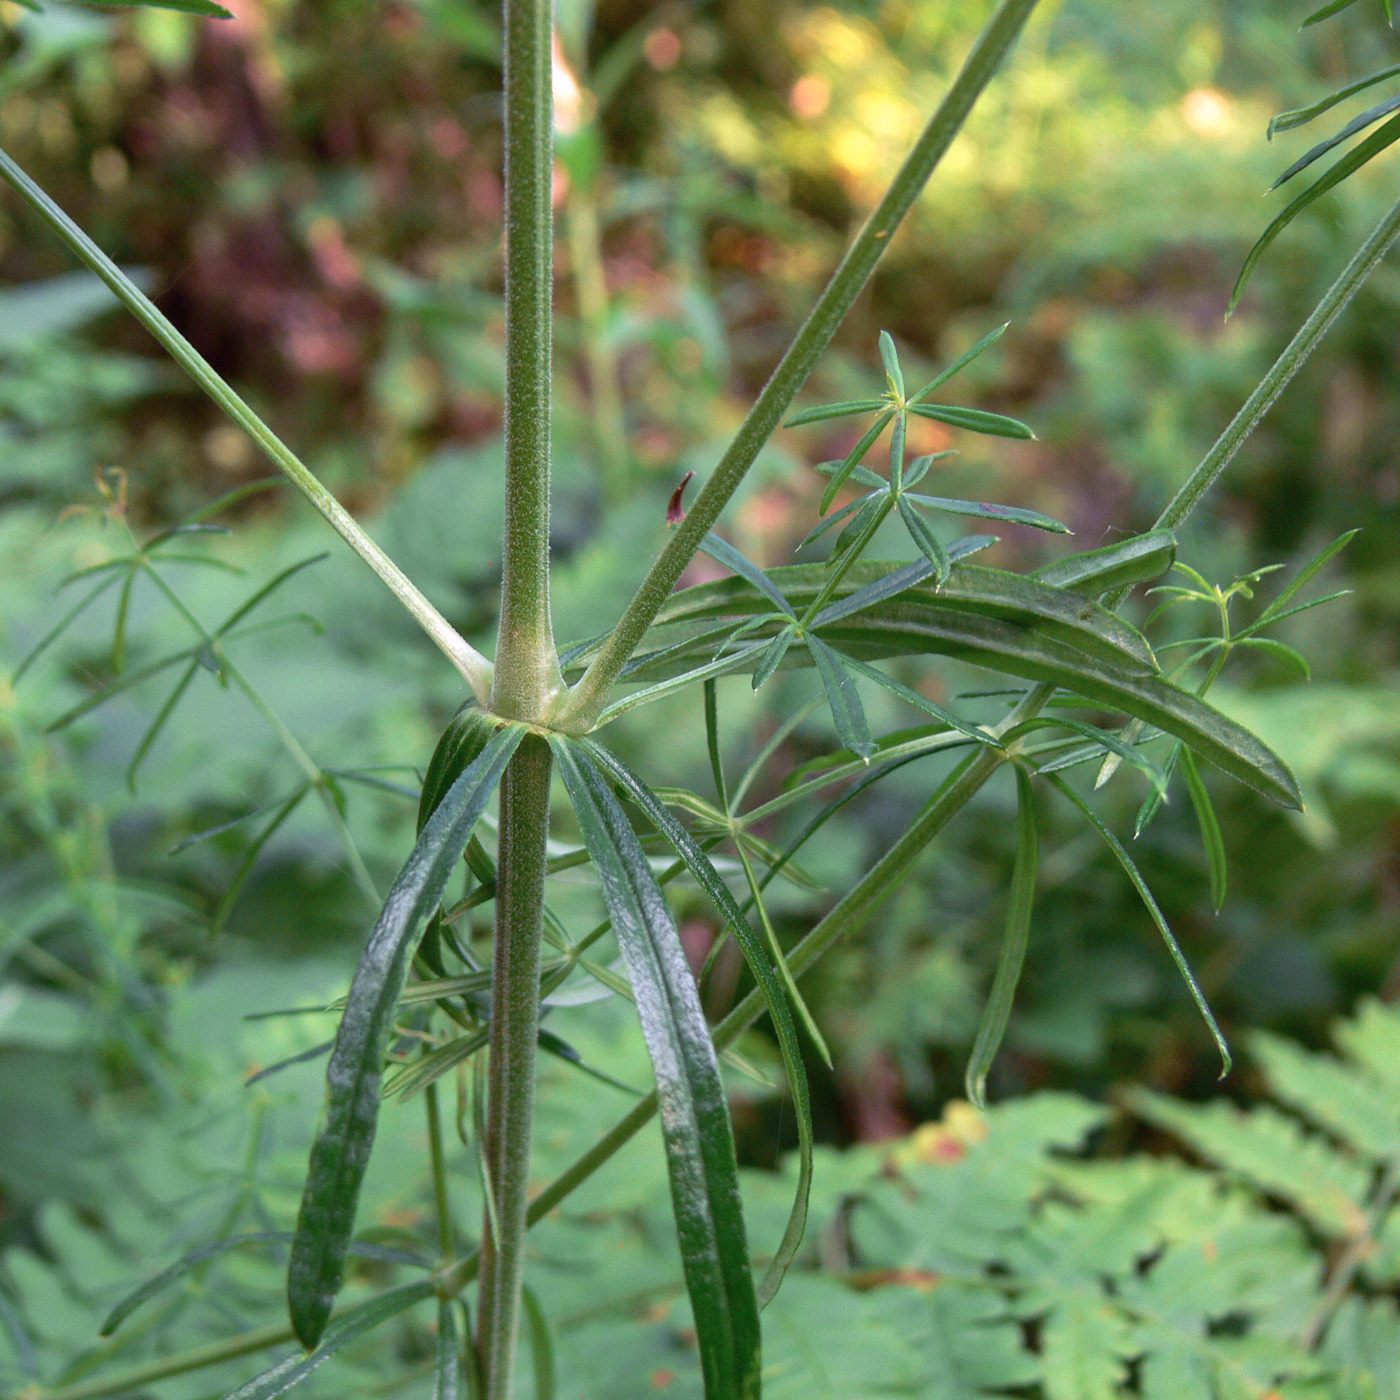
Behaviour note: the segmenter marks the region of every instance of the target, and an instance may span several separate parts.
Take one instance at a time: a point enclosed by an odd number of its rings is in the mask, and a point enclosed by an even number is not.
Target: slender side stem
[[[251,438],[376,574],[465,678],[479,701],[485,702],[491,690],[492,664],[467,643],[298,458],[220,376],[143,293],[4,152],[0,150],[0,173],[84,264],[99,277],[202,390]]]
[[[571,732],[587,731],[601,712],[608,693],[704,538],[742,481],[835,334],[895,232],[1024,27],[1038,0],[1002,0],[945,98],[912,149],[890,187],[855,240],[691,508],[655,562],[604,645],[572,693],[556,725]]]
[[[484,1227],[479,1298],[479,1346],[486,1379],[485,1400],[509,1400],[520,1313],[523,1258],[526,1237],[531,1127],[533,1117],[551,764],[548,742],[533,735],[524,739],[503,776],[500,804],[500,856],[490,1036],[489,1093],[485,1148],[488,1182],[495,1203]]]
[[[505,408],[506,497],[503,548],[503,582],[492,706],[500,715],[530,721],[543,720],[564,688],[554,644],[549,602],[549,556],[553,253],[553,116],[550,0],[504,0],[506,393]]]
[[[431,1165],[434,1190],[435,1210],[440,1256],[443,1263],[451,1259],[454,1247],[454,1233],[448,1191],[439,1100],[436,1082],[427,1085],[424,1094]]]

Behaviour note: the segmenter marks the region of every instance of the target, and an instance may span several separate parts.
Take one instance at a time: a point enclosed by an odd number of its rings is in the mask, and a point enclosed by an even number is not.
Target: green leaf
[[[904,497],[923,507],[951,514],[1023,524],[1049,532],[1064,534],[1074,534],[1068,526],[1038,511],[984,502],[977,502],[910,493]]]
[[[1223,907],[1227,886],[1227,859],[1221,830],[1207,790],[1189,750],[1182,748],[1180,758],[1180,764],[1188,788],[1207,856],[1212,901],[1217,912]]]
[[[1254,271],[1267,249],[1278,236],[1301,212],[1400,138],[1400,116],[1395,116],[1334,164],[1329,171],[1288,205],[1270,224],[1251,249],[1236,280],[1227,310],[1227,316],[1235,310]]]
[[[1305,679],[1311,679],[1311,670],[1307,659],[1295,649],[1274,639],[1255,636],[1237,638],[1234,645],[1263,651],[1276,659],[1284,662],[1301,673]]]
[[[1293,129],[1311,121],[1343,102],[1377,84],[1400,74],[1400,65],[1394,65],[1335,91],[1327,97],[1307,107],[1291,110],[1277,115],[1269,123],[1267,138],[1271,141],[1276,133]]]
[[[1035,433],[1024,423],[1004,415],[966,407],[911,403],[908,411],[923,417],[975,433],[1021,440],[1034,440]]]
[[[947,382],[999,340],[1009,326],[1007,322],[994,329],[918,391],[910,402],[915,403]]]
[[[1311,579],[1351,542],[1360,530],[1353,529],[1346,532],[1322,550],[1300,570],[1298,574],[1263,611],[1258,619],[1248,630],[1255,631],[1282,616],[1292,600]]]
[[[465,1388],[462,1372],[462,1353],[455,1320],[455,1308],[452,1300],[440,1299],[438,1305],[438,1326],[434,1380],[432,1400],[464,1400]]]
[[[791,606],[765,572],[746,558],[732,545],[711,531],[701,542],[699,548],[706,554],[755,586],[784,615],[793,616]]]
[[[1091,594],[1105,593],[1159,577],[1170,569],[1175,561],[1176,541],[1172,531],[1159,530],[1145,533],[1122,542],[1069,556],[1036,571],[1032,577],[1048,585]]]
[[[879,334],[879,348],[885,371],[892,389],[898,397],[903,398],[905,388],[903,375],[894,341],[888,332],[882,330]]]
[[[1211,1010],[1186,960],[1149,888],[1125,848],[1084,799],[1058,775],[1050,774],[1045,778],[1082,812],[1096,830],[1129,878],[1162,937],[1167,949],[1215,1043],[1222,1060],[1221,1079],[1229,1072],[1233,1062],[1230,1051]]]
[[[635,834],[604,779],[583,747],[555,736],[551,741],[562,777],[599,876],[605,900],[627,967],[655,1076],[679,1239],[708,1400],[757,1400],[760,1382],[760,1337],[757,1302],[749,1266],[731,1126],[717,1059],[695,986],[670,911]]]
[[[752,677],[752,689],[756,691],[767,681],[782,662],[792,643],[798,635],[798,626],[794,623],[783,628],[772,640],[754,669]]]
[[[869,728],[855,684],[838,653],[813,633],[807,632],[804,638],[825,690],[836,730],[842,744],[866,760],[874,750]]]
[[[463,773],[477,758],[494,732],[494,724],[473,702],[468,702],[449,722],[439,739],[429,763],[420,792],[416,831],[420,832],[447,792]]]
[[[211,18],[228,19],[234,18],[232,12],[211,0],[84,0],[84,3],[90,3],[102,8],[128,8],[147,7],[164,9]]]
[[[1038,835],[1030,777],[1018,765],[1015,770],[1018,802],[1018,842],[1013,867],[1003,942],[992,986],[966,1070],[966,1096],[978,1109],[986,1109],[986,1078],[1004,1037],[1024,962],[1029,935],[1038,860]]]
[[[885,405],[884,399],[866,399],[841,402],[800,411],[787,420],[786,427],[791,428],[817,422],[879,410]]]
[[[379,1295],[330,1320],[314,1350],[304,1354],[291,1356],[275,1364],[253,1379],[225,1396],[223,1400],[272,1400],[298,1383],[338,1351],[393,1317],[434,1296],[439,1286],[434,1278],[401,1286]]]
[[[831,479],[824,490],[819,503],[819,514],[825,515],[845,481],[856,469],[865,455],[895,415],[894,409],[888,409],[879,415],[873,424],[855,445],[845,460],[832,472]]]
[[[533,1364],[536,1400],[555,1400],[556,1380],[553,1344],[548,1319],[534,1290],[525,1285],[522,1290],[522,1299]]]
[[[1165,794],[1167,782],[1166,774],[1143,753],[1139,747],[1119,734],[1066,716],[1046,716],[1034,718],[1014,727],[1001,736],[1002,744],[1009,747],[1021,735],[1044,729],[1063,729],[1089,740],[1095,745],[1095,758],[1099,748],[1105,749],[1131,764],[1148,778],[1156,792]],[[1038,765],[1052,772],[1065,765],[1052,763],[1048,765]]]
[[[835,513],[822,519],[794,548],[794,553],[798,553],[867,504],[869,497],[859,497]],[[881,492],[884,488],[884,483],[880,482]]]
[[[1400,107],[1400,95],[1376,104],[1350,122],[1331,137],[1315,145],[1281,174],[1270,187],[1270,192],[1277,190],[1295,176],[1350,138]]]
[[[908,533],[918,549],[933,566],[936,586],[941,586],[948,578],[951,567],[947,550],[910,502],[910,498],[901,493],[897,499],[899,513]]]
[[[450,788],[423,827],[413,851],[393,885],[354,978],[329,1067],[323,1121],[313,1145],[288,1274],[289,1310],[296,1335],[309,1347],[317,1345],[342,1282],[344,1258],[377,1124],[383,1061],[397,1004],[416,946],[505,767],[526,731],[516,725],[500,728]]]

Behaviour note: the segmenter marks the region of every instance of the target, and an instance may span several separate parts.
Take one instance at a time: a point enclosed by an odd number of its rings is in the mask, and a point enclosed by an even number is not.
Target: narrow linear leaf
[[[969,501],[918,494],[908,494],[906,498],[926,508],[957,515],[1023,524],[1049,532],[1070,535],[1074,533],[1068,526],[1038,511],[993,503]]]
[[[464,1400],[465,1386],[462,1371],[463,1356],[455,1319],[456,1308],[451,1300],[440,1299],[438,1305],[438,1321],[433,1393],[432,1400]]]
[[[925,418],[976,433],[1020,440],[1035,440],[1035,434],[1026,424],[1004,415],[966,407],[911,403],[909,411]]]
[[[16,686],[31,666],[67,629],[89,606],[116,584],[118,576],[114,574],[103,579],[85,595],[46,633],[38,641],[22,659],[11,677],[11,684]]]
[[[881,412],[869,429],[858,441],[844,461],[834,470],[819,502],[819,514],[826,514],[846,480],[859,465],[863,458],[895,415],[893,408]]]
[[[704,851],[661,801],[620,759],[593,741],[584,741],[588,754],[667,839],[735,936],[772,1020],[794,1104],[799,1136],[799,1176],[796,1196],[782,1242],[758,1290],[759,1305],[763,1308],[776,1292],[805,1232],[812,1171],[814,1142],[809,1087],[793,1016],[793,1008],[803,1015],[818,1045],[825,1046],[774,940],[772,963],[731,893]],[[767,879],[761,884],[753,880],[752,869],[740,843],[740,857],[751,883],[751,904],[759,905],[758,892],[776,873],[776,862],[770,858]]]
[[[1311,679],[1311,668],[1306,658],[1295,649],[1274,639],[1255,636],[1236,638],[1235,646],[1260,650],[1295,669],[1306,679]]]
[[[791,428],[809,424],[879,410],[883,405],[884,401],[880,399],[866,399],[840,402],[799,411],[788,419],[785,426]]]
[[[1207,790],[1190,751],[1182,749],[1180,764],[1188,788],[1207,856],[1212,901],[1216,911],[1220,910],[1225,900],[1227,887],[1227,861],[1222,832]]]
[[[882,330],[879,334],[879,348],[883,365],[891,387],[897,395],[902,398],[905,390],[904,379],[897,352],[893,339],[887,331]]]
[[[1250,278],[1267,249],[1285,228],[1304,210],[1400,138],[1400,116],[1395,116],[1339,160],[1316,182],[1291,202],[1269,225],[1251,249],[1236,280],[1227,309],[1227,315],[1232,314],[1237,307]]]
[[[552,740],[561,775],[596,867],[613,927],[626,960],[645,1039],[657,1081],[659,1109],[686,1282],[694,1312],[705,1390],[709,1400],[755,1400],[759,1393],[760,1341],[757,1301],[749,1268],[731,1125],[714,1047],[670,910],[634,832],[603,777],[583,747],[560,738]]]
[[[221,934],[245,883],[252,872],[263,849],[283,824],[287,821],[311,788],[309,783],[297,789],[278,805],[271,818],[249,844],[222,895],[211,918],[211,935],[215,937]]]
[[[556,1378],[553,1343],[549,1322],[536,1293],[528,1285],[522,1289],[522,1298],[532,1359],[536,1400],[554,1400],[556,1392]]]
[[[436,1280],[428,1279],[395,1288],[349,1310],[329,1322],[316,1348],[305,1354],[291,1356],[275,1364],[249,1382],[226,1395],[223,1400],[272,1400],[301,1381],[342,1348],[406,1310],[435,1296],[438,1286]]]
[[[1353,540],[1360,530],[1353,529],[1344,533],[1313,557],[1266,608],[1250,630],[1256,630],[1283,615],[1288,606],[1306,584]],[[1334,593],[1332,597],[1342,596]]]
[[[1063,729],[1087,739],[1116,755],[1144,774],[1152,784],[1155,791],[1164,796],[1167,784],[1166,774],[1143,753],[1137,744],[1120,734],[1065,716],[1034,718],[1019,725],[1002,736],[1002,743],[1007,746],[1024,734],[1047,728]]]
[[[1158,529],[1109,546],[1074,554],[1037,570],[1032,577],[1051,586],[1095,594],[1108,592],[1160,577],[1173,566],[1176,555],[1176,538],[1171,531]]]
[[[1374,105],[1351,121],[1331,137],[1315,145],[1281,174],[1270,187],[1270,192],[1276,191],[1295,176],[1353,136],[1400,108],[1400,95]]]
[[[982,1111],[986,1108],[985,1091],[987,1076],[1006,1032],[1027,949],[1038,864],[1038,835],[1030,777],[1019,766],[1015,767],[1018,804],[1018,841],[1012,874],[1005,930],[993,983],[966,1070],[966,1090],[969,1101]]]
[[[1329,0],[1329,2],[1309,15],[1303,21],[1301,27],[1306,28],[1323,21],[1351,7],[1357,0]],[[1389,18],[1388,0],[1382,0],[1383,5],[1387,6],[1386,13]]]
[[[1269,122],[1267,137],[1271,141],[1276,133],[1289,130],[1308,123],[1343,102],[1377,84],[1400,74],[1400,65],[1393,65],[1336,91],[1313,105],[1279,114]]]
[[[701,542],[699,547],[702,551],[752,584],[781,612],[789,616],[793,615],[791,606],[766,573],[748,559],[730,543],[711,531]]]
[[[1007,322],[1000,325],[978,341],[972,347],[943,370],[914,395],[912,402],[916,402],[946,383],[998,341],[1011,323]]]
[[[898,511],[908,533],[918,549],[934,567],[935,586],[941,586],[948,579],[951,567],[946,548],[919,514],[907,496],[901,494],[898,498]]]
[[[232,19],[233,13],[211,0],[87,0],[87,2],[105,8],[130,8],[145,7],[165,9],[209,18]]]
[[[1047,780],[1084,814],[1103,840],[1129,878],[1157,928],[1191,996],[1215,1043],[1222,1060],[1221,1079],[1228,1074],[1232,1066],[1232,1057],[1224,1037],[1184,955],[1151,892],[1128,852],[1088,803],[1057,774],[1046,775]]]
[[[518,725],[500,728],[450,788],[421,830],[418,841],[390,891],[352,983],[329,1066],[323,1119],[312,1149],[288,1275],[288,1300],[293,1329],[306,1346],[316,1346],[343,1280],[344,1260],[377,1123],[383,1062],[397,1005],[414,951],[496,785],[525,732]]]
[[[791,645],[798,635],[798,629],[795,623],[785,627],[774,637],[754,668],[751,684],[752,689],[756,691],[767,681],[781,664]]]
[[[297,1064],[308,1062],[326,1054],[334,1047],[335,1039],[330,1039],[300,1053],[287,1057],[252,1074],[243,1081],[246,1088]]]
[[[864,759],[868,758],[874,748],[867,720],[854,682],[838,653],[814,633],[808,631],[804,638],[825,690],[837,734],[843,744]]]
[[[859,497],[840,510],[822,519],[794,548],[794,554],[799,553],[868,503],[868,497]],[[564,658],[561,652],[561,665]]]
[[[128,789],[133,795],[137,791],[136,778],[141,765],[200,668],[197,660],[191,662],[170,693],[143,735],[127,767],[126,778]]]

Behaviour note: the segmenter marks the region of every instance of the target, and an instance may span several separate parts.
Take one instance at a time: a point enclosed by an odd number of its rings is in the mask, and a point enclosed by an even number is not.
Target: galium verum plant
[[[342,1011],[288,1265],[289,1331],[218,1349],[217,1360],[296,1337],[304,1346],[236,1391],[237,1400],[270,1400],[364,1332],[421,1303],[438,1307],[437,1396],[510,1397],[522,1308],[526,1233],[653,1117],[659,1117],[706,1394],[713,1400],[749,1400],[761,1391],[760,1310],[778,1289],[802,1238],[814,1152],[803,1045],[827,1054],[798,980],[831,947],[871,918],[946,824],[1004,767],[1015,776],[1018,840],[1001,958],[968,1069],[968,1095],[978,1104],[1007,1023],[1030,930],[1038,859],[1036,790],[1050,788],[1083,812],[1137,888],[1229,1065],[1224,1043],[1163,917],[1125,848],[1063,773],[1096,762],[1102,782],[1127,763],[1152,789],[1138,825],[1151,818],[1179,767],[1201,824],[1217,899],[1224,897],[1223,845],[1196,761],[1202,758],[1279,805],[1298,806],[1297,785],[1277,755],[1203,698],[1229,654],[1270,644],[1257,633],[1332,554],[1320,557],[1250,630],[1230,633],[1229,597],[1200,578],[1170,601],[1214,603],[1225,631],[1196,641],[1171,673],[1117,608],[1131,588],[1170,569],[1180,526],[1400,232],[1400,203],[1388,213],[1149,532],[1018,576],[971,562],[993,536],[944,537],[948,520],[1012,521],[1062,535],[1067,527],[1037,512],[920,492],[937,458],[907,456],[909,416],[933,419],[955,432],[1029,438],[1021,422],[942,400],[954,375],[997,343],[999,329],[912,393],[892,337],[880,335],[884,382],[866,398],[789,413],[799,393],[910,207],[1032,16],[1037,0],[1004,0],[688,510],[677,496],[672,533],[619,618],[597,636],[559,651],[551,624],[549,535],[553,144],[550,5],[543,0],[504,0],[506,393],[501,609],[493,661],[473,648],[140,291],[2,151],[0,173],[287,476],[388,587],[461,674],[469,695],[439,741],[421,790],[417,841],[383,904]],[[531,1199],[528,1190],[536,1049],[568,1053],[548,1029],[546,997],[583,975],[635,1003],[657,1086],[571,1167]],[[382,1095],[422,1091],[427,1112],[442,1258],[429,1277],[336,1312]],[[788,1226],[761,1273],[752,1268],[720,1063],[743,1030],[769,1016],[797,1111],[800,1172]],[[853,796],[908,763],[947,753],[957,760],[898,839],[786,956],[765,903],[773,880],[794,875],[800,847]],[[826,466],[819,519],[798,552],[833,538],[826,561],[761,570],[714,529],[775,428],[873,414],[851,454]],[[652,787],[607,746],[612,719],[682,690],[697,692],[712,765],[713,794]],[[705,893],[742,953],[755,985],[716,1026],[708,1025],[663,887],[685,877]],[[756,690],[781,669],[812,668],[820,687],[735,780],[720,756],[721,682],[743,675]],[[460,1254],[446,1186],[438,1081],[477,1075],[475,1137],[486,1202],[477,1248]],[[880,663],[934,654],[961,658],[1023,682],[999,723],[981,724],[899,682]],[[224,649],[281,576],[212,632],[197,622],[181,681],[138,749],[132,773],[201,664],[260,702]],[[837,745],[766,802],[748,800],[778,746],[819,704],[828,708]],[[608,917],[585,935],[571,934],[550,903],[551,875],[591,865]],[[81,607],[121,579],[158,571],[172,532],[133,547],[103,573]],[[861,700],[861,685],[885,688],[911,711],[912,727],[875,736]],[[454,926],[482,904],[495,903],[494,957],[482,968]],[[551,795],[557,774],[582,844],[550,855]],[[404,1057],[396,1017],[408,1003],[446,1028]],[[805,803],[811,814],[788,845],[778,849],[754,830],[769,817]],[[897,515],[913,559],[871,558],[880,529]],[[317,791],[335,817],[338,779],[311,764],[293,798]],[[700,550],[732,576],[674,591]],[[625,961],[625,980],[588,956],[610,935]],[[478,833],[491,802],[499,804],[494,849]],[[468,891],[454,904],[447,888],[466,857]],[[865,461],[888,432],[888,471]],[[219,16],[210,0],[185,0],[178,8]],[[475,1282],[475,1325],[458,1325]],[[1087,715],[1124,717],[1112,730]]]

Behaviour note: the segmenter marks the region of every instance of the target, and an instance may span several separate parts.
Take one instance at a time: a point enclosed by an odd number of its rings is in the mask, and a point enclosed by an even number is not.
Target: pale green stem
[[[454,1247],[454,1233],[449,1199],[437,1083],[427,1084],[424,1092],[429,1148],[434,1194],[435,1211],[440,1257],[443,1262],[450,1260]]]
[[[492,664],[467,643],[285,444],[216,372],[149,299],[5,153],[0,150],[0,173],[82,262],[107,285],[128,310],[146,328],[198,386],[251,438],[376,574],[466,679],[478,699],[485,704],[491,688]]]
[[[509,1400],[520,1316],[534,1095],[551,765],[551,750],[543,738],[526,736],[507,768],[501,785],[498,885],[489,1054],[489,1091],[484,1150],[485,1177],[493,1199],[484,1231],[478,1310],[479,1349],[485,1374],[485,1400]]]
[[[945,98],[909,154],[890,187],[852,245],[679,527],[675,530],[593,662],[573,690],[556,724],[569,732],[584,732],[593,725],[606,703],[607,695],[690,561],[775,430],[861,292],[888,243],[1024,27],[1038,0],[1002,0]]]
[[[506,370],[505,415],[506,492],[502,591],[492,708],[501,715],[533,722],[544,720],[564,690],[553,637],[549,592],[549,558],[553,255],[553,129],[551,11],[549,0],[504,0]]]

